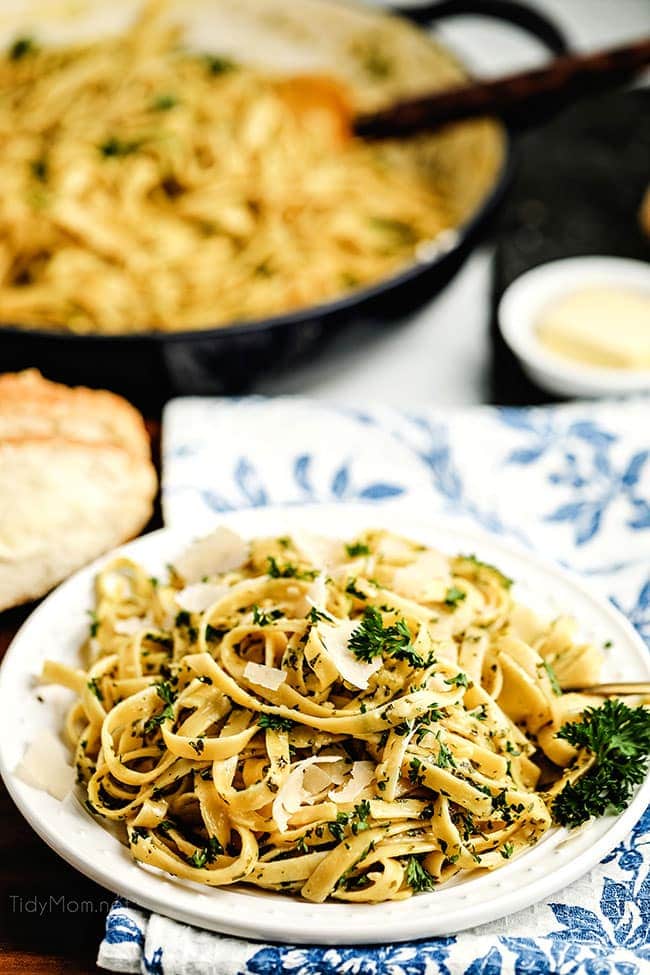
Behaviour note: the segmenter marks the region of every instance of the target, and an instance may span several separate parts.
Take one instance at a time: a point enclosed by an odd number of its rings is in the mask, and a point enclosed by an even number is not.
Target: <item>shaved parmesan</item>
[[[369,761],[358,761],[353,763],[350,778],[341,788],[329,792],[328,797],[336,803],[346,803],[354,801],[369,784],[374,777],[375,773],[374,764]]]
[[[285,671],[275,668],[249,661],[244,669],[243,676],[248,680],[257,685],[273,691],[276,691],[286,680],[287,675]]]
[[[300,556],[312,564],[327,569],[343,560],[343,546],[340,540],[330,538],[301,531],[297,531],[291,536],[294,547]]]
[[[308,588],[305,595],[308,602],[311,606],[323,610],[327,599],[326,574],[322,571],[312,582]]]
[[[133,635],[137,633],[141,630],[152,626],[152,620],[148,617],[129,617],[115,620],[113,627],[116,634],[123,635]]]
[[[229,586],[200,582],[187,586],[176,594],[175,600],[180,609],[190,612],[195,612],[200,613],[207,609],[227,593],[229,592]]]
[[[332,782],[332,778],[327,772],[316,765],[313,765],[304,771],[303,780],[303,786],[306,791],[313,796],[317,795],[329,786]]]
[[[188,583],[200,582],[205,577],[227,572],[240,568],[248,559],[248,545],[239,535],[222,525],[206,537],[197,540],[175,561],[174,566],[179,575]]]
[[[14,774],[24,782],[47,792],[60,801],[71,791],[75,780],[75,770],[68,764],[64,744],[48,729],[43,729],[26,749],[22,762],[16,767]]]
[[[412,564],[399,568],[395,571],[392,585],[396,592],[408,598],[423,602],[444,600],[447,589],[451,582],[451,578],[448,561],[444,555],[435,551],[426,551],[417,557]]]
[[[383,662],[381,656],[368,663],[358,660],[354,654],[349,648],[349,640],[352,635],[361,625],[360,621],[345,620],[333,625],[322,623],[317,626],[317,631],[325,652],[336,668],[343,679],[357,688],[367,689],[369,678],[381,668]]]
[[[286,832],[290,816],[294,813],[304,804],[312,804],[320,793],[331,783],[332,777],[322,770],[318,769],[319,777],[315,773],[306,779],[311,788],[308,789],[305,781],[307,772],[314,766],[331,763],[338,763],[344,761],[338,756],[315,756],[296,763],[278,792],[273,803],[272,812],[273,818],[280,832]]]

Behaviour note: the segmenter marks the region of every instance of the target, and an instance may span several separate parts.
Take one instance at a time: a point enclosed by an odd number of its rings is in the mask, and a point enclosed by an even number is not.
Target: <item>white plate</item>
[[[104,559],[65,582],[31,615],[12,643],[0,671],[0,771],[16,804],[39,835],[68,862],[106,888],[160,913],[200,927],[245,937],[302,943],[340,944],[388,942],[452,933],[523,909],[580,877],[626,836],[650,799],[650,778],[623,815],[601,819],[571,834],[559,828],[548,833],[538,845],[494,873],[462,881],[405,901],[374,905],[339,903],[314,904],[246,889],[205,889],[135,865],[125,848],[96,821],[72,795],[62,803],[15,778],[13,771],[27,746],[44,726],[58,731],[66,692],[47,688],[44,702],[38,702],[33,680],[46,656],[77,665],[78,647],[87,631],[93,576]],[[563,609],[579,619],[583,636],[600,644],[611,640],[614,647],[605,674],[608,679],[649,679],[650,671],[647,650],[628,622],[610,604],[597,600],[584,585],[563,571],[485,535],[431,522],[424,509],[412,505],[399,511],[367,506],[332,505],[317,508],[257,509],[224,515],[220,521],[245,535],[285,534],[299,526],[331,535],[351,536],[378,523],[449,551],[472,553],[499,566],[517,582],[516,596],[553,615]],[[190,540],[166,529],[147,536],[119,549],[158,573]]]

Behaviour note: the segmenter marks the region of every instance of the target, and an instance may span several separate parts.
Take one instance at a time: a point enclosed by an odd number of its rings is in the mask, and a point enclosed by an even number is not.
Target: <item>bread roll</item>
[[[108,392],[81,388],[73,389],[47,381],[34,369],[20,374],[0,376],[0,610],[40,596],[89,561],[138,534],[150,518],[157,485],[146,429],[140,414],[123,399]]]

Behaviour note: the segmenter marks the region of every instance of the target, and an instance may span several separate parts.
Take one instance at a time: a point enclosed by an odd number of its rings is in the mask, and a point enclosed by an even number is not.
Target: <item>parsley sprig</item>
[[[564,724],[556,735],[578,749],[583,749],[595,757],[595,762],[584,775],[573,784],[566,784],[552,804],[552,813],[558,824],[570,827],[579,826],[593,816],[598,817],[610,812],[621,812],[629,803],[634,786],[641,784],[646,776],[650,754],[650,710],[643,707],[631,708],[618,699],[609,699],[600,706],[586,708],[581,722]]]
[[[371,662],[376,656],[390,656],[398,660],[405,660],[415,667],[424,668],[434,661],[424,659],[414,648],[408,626],[404,619],[400,619],[390,626],[384,626],[382,615],[376,607],[369,606],[365,608],[362,620],[359,626],[352,634],[348,644],[349,648],[360,661]]]

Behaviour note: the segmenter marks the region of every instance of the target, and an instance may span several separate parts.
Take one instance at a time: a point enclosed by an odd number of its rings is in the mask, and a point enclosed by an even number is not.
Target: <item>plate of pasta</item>
[[[143,537],[74,576],[43,602],[18,633],[0,670],[0,769],[13,798],[34,829],[66,860],[102,885],[144,906],[200,927],[248,937],[311,943],[383,942],[446,934],[506,915],[538,901],[586,872],[620,841],[646,807],[650,790],[645,778],[650,720],[642,701],[626,704],[578,691],[605,679],[648,679],[647,650],[625,618],[564,571],[481,533],[431,521],[424,510],[337,506],[235,512],[198,540],[168,529]]]

